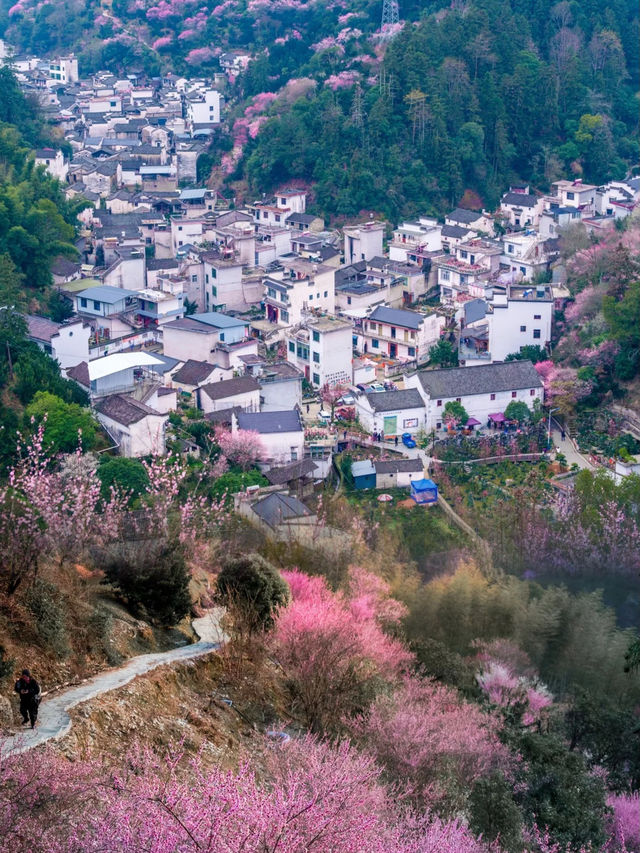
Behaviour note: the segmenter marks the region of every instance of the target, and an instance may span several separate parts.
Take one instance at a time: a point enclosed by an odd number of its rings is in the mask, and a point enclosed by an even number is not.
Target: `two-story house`
[[[279,259],[280,270],[275,271],[263,280],[266,318],[269,322],[281,326],[290,326],[299,324],[303,320],[305,315],[315,309],[330,313],[335,312],[335,290],[334,269],[327,265],[317,263],[291,255]]]
[[[385,222],[373,221],[344,227],[343,231],[344,237],[344,263],[348,265],[361,260],[367,261],[383,254],[383,241],[385,230]]]
[[[442,225],[434,219],[427,217],[421,217],[416,221],[404,222],[393,231],[393,236],[389,246],[389,259],[396,261],[417,263],[421,257],[427,253],[438,252],[442,251]]]
[[[543,285],[529,287],[509,286],[506,294],[494,294],[490,302],[478,298],[464,304],[460,319],[461,327],[459,343],[459,358],[462,365],[470,366],[490,362],[504,361],[507,356],[519,352],[525,346],[539,346],[543,348],[550,344],[554,304],[552,287]]]
[[[401,309],[397,309],[382,306],[375,308],[368,317],[363,320],[358,336],[358,348],[362,352],[405,361],[415,360],[419,363],[427,359],[430,348],[438,341],[445,322],[444,316],[435,312],[427,314]]]

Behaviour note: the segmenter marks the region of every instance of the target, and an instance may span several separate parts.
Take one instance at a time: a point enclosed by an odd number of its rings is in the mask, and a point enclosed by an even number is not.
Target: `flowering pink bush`
[[[201,48],[195,48],[190,51],[185,58],[186,62],[191,65],[199,65],[210,61],[214,55],[211,49],[207,47],[203,47]]]
[[[369,602],[366,606],[362,593],[363,575],[356,575],[356,598],[352,599],[347,595],[331,592],[323,579],[307,579],[296,571],[282,572],[292,591],[292,601],[288,607],[280,611],[271,642],[272,652],[282,667],[292,687],[295,708],[299,710],[306,724],[313,730],[337,727],[344,715],[355,711],[372,696],[378,684],[396,679],[401,671],[411,661],[411,656],[400,642],[386,635],[381,628],[377,618],[378,604],[374,607],[371,602],[380,591],[368,594]]]
[[[427,679],[407,676],[400,687],[391,695],[378,696],[368,713],[357,718],[352,725],[354,733],[360,736],[391,776],[406,785],[411,796],[423,798],[428,804],[448,805],[455,809],[460,792],[468,789],[476,779],[496,767],[507,768],[510,762],[508,750],[498,741],[498,722],[481,711],[479,707],[464,701],[456,691]]]
[[[244,114],[247,117],[252,117],[266,111],[271,104],[276,100],[277,96],[275,93],[269,92],[263,92],[254,96],[251,104],[245,109]]]
[[[380,780],[380,771],[369,757],[358,754],[346,742],[333,747],[307,737],[289,741],[286,746],[265,751],[259,763],[264,772],[259,776],[246,763],[236,772],[217,768],[207,769],[199,757],[189,760],[178,750],[161,759],[148,751],[130,750],[120,766],[106,767],[98,761],[69,761],[51,752],[20,756],[0,762],[0,853],[16,853],[17,839],[38,837],[37,849],[53,853],[102,850],[106,853],[252,853],[362,853],[482,853],[486,848],[458,823],[401,812]]]
[[[172,44],[173,40],[172,36],[164,36],[160,37],[153,42],[152,47],[155,50],[161,50],[168,47]]]
[[[607,804],[612,810],[612,814],[609,819],[608,825],[609,839],[605,849],[614,853],[640,850],[640,794],[611,794],[607,800]]]
[[[334,75],[330,75],[325,81],[325,85],[334,91],[343,88],[349,88],[355,85],[360,77],[357,71],[347,70]]]
[[[186,29],[178,35],[178,41],[185,41],[191,39],[197,35],[196,31],[192,29]]]
[[[265,449],[259,433],[251,430],[239,430],[232,432],[218,426],[215,432],[216,440],[224,456],[233,464],[240,466],[243,470],[247,470],[265,458]]]
[[[483,664],[481,672],[477,676],[478,683],[485,692],[492,703],[502,707],[507,708],[515,704],[520,704],[523,709],[522,723],[526,726],[530,726],[539,721],[543,711],[553,704],[553,699],[546,686],[537,681],[516,674],[510,665],[500,660],[490,660]]]

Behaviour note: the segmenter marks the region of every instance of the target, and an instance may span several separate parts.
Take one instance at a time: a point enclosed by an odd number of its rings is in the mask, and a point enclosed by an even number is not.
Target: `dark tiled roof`
[[[72,379],[87,388],[90,388],[90,379],[88,365],[87,361],[83,361],[78,364],[66,370],[67,377]]]
[[[211,400],[218,400],[253,391],[259,390],[259,384],[252,376],[245,376],[212,383],[202,386],[201,391],[205,393]]]
[[[177,269],[179,266],[179,262],[175,259],[168,258],[164,259],[156,258],[151,258],[146,261],[147,270],[154,270]]]
[[[294,518],[307,517],[311,515],[310,510],[300,501],[297,498],[279,493],[273,493],[252,505],[253,511],[266,523],[270,526],[274,527],[286,520]]]
[[[530,388],[542,388],[542,381],[530,360],[517,361],[469,367],[439,369],[431,371],[422,371],[418,374],[420,382],[431,398],[453,398],[488,393],[495,393]]]
[[[375,321],[411,329],[415,330],[419,329],[424,319],[424,315],[409,310],[388,308],[383,306],[378,307],[370,314],[368,319]]]
[[[238,406],[227,408],[205,414],[204,417],[205,420],[215,424],[227,425],[231,425],[232,421],[232,417],[235,413],[236,416],[242,412],[242,408]]]
[[[291,432],[303,432],[303,425],[298,410],[290,410],[269,412],[251,413],[240,413],[238,416],[238,425],[240,429],[247,430],[254,430],[262,434],[282,433]]]
[[[273,485],[282,485],[293,480],[301,478],[313,473],[317,466],[311,459],[299,460],[288,465],[271,468],[265,475],[269,482]]]
[[[173,376],[173,381],[190,385],[198,385],[208,379],[211,374],[214,370],[215,366],[209,363],[195,360],[188,360]]]
[[[379,412],[392,411],[415,408],[424,408],[424,402],[419,392],[415,389],[408,389],[404,390],[388,391],[367,394],[366,398],[374,412]]]
[[[462,238],[466,235],[470,233],[469,229],[456,225],[443,225],[441,231],[441,236],[445,237],[454,238]]]
[[[537,199],[533,195],[525,193],[519,193],[507,192],[502,198],[502,204],[531,208],[535,206]]]
[[[96,411],[101,414],[125,426],[138,422],[149,415],[163,417],[159,413],[145,404],[131,397],[123,395],[115,394],[104,398],[96,406]]]
[[[58,333],[62,324],[58,323],[46,318],[34,315],[24,315],[27,324],[29,336],[41,341],[50,341],[52,337]]]
[[[53,275],[64,276],[69,276],[75,274],[80,268],[80,263],[74,262],[59,255],[53,262],[51,266],[51,272]]]
[[[403,459],[383,461],[377,461],[373,463],[377,474],[386,474],[402,472],[406,472],[410,473],[423,471],[423,463],[420,459]]]
[[[482,213],[462,208],[456,208],[448,214],[446,218],[462,224],[469,224],[474,222],[483,215]]]

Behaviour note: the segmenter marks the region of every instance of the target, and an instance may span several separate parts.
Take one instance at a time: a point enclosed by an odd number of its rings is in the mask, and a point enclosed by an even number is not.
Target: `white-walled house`
[[[164,354],[184,362],[190,359],[229,366],[228,347],[238,346],[248,339],[248,327],[245,321],[228,316],[220,312],[203,312],[168,322],[162,326]],[[224,347],[225,353],[220,352],[220,347]],[[254,348],[258,342],[250,342]]]
[[[596,195],[598,187],[594,185],[583,184],[582,179],[571,180],[560,180],[552,183],[552,194],[551,198],[558,201],[560,207],[572,207],[580,210],[581,214],[585,216],[593,215],[596,211]]]
[[[171,375],[171,386],[184,394],[196,394],[196,404],[198,400],[200,388],[209,383],[216,383],[228,378],[228,372],[223,370],[217,365],[204,361],[189,359]]]
[[[287,362],[277,362],[275,363],[265,363],[256,375],[260,388],[260,409],[267,412],[288,409],[293,409],[302,405],[302,386],[303,372],[293,365]]]
[[[44,166],[47,172],[55,178],[62,182],[66,182],[69,167],[64,158],[62,151],[49,148],[35,150],[35,161],[36,165]]]
[[[58,361],[62,371],[89,359],[89,339],[91,335],[91,327],[78,318],[73,319],[63,324],[54,322],[46,318],[33,315],[26,315],[25,319],[27,323],[29,339],[33,341],[45,352]]]
[[[361,224],[344,227],[344,262],[346,266],[362,260],[368,260],[383,254],[383,240],[385,229],[385,223],[376,221],[371,221]]]
[[[491,236],[494,232],[494,225],[492,217],[483,211],[479,212],[463,208],[456,208],[445,216],[445,225],[461,227],[478,232],[482,232]]]
[[[401,309],[396,309],[379,306],[363,321],[359,341],[362,352],[387,356],[392,359],[425,361],[428,356],[429,349],[438,341],[445,322],[445,316],[435,313],[427,314]]]
[[[512,228],[537,228],[539,221],[544,206],[544,199],[529,193],[510,190],[501,197],[500,212],[504,222]]]
[[[202,126],[219,124],[221,120],[222,105],[224,100],[221,94],[216,90],[212,89],[208,89],[204,91],[191,93],[185,97],[186,109],[186,117],[192,129]]]
[[[272,467],[302,460],[304,456],[304,428],[300,412],[295,410],[234,414],[232,421],[232,433],[239,430],[255,431],[259,433],[266,456],[260,466],[264,471]]]
[[[162,455],[166,452],[165,435],[168,415],[156,411],[145,404],[132,397],[120,394],[115,394],[102,399],[95,407],[98,420],[117,443],[120,455],[131,458],[152,455]]]
[[[420,393],[414,388],[404,390],[364,393],[357,395],[355,407],[361,424],[369,433],[382,432],[388,439],[407,433],[414,435],[420,430],[424,428],[425,416],[425,405]]]
[[[425,404],[425,429],[429,431],[443,428],[444,408],[448,402],[456,401],[461,403],[469,416],[474,418],[484,425],[488,422],[489,415],[503,413],[512,400],[524,402],[532,409],[536,400],[543,402],[543,384],[531,361],[524,360],[469,367],[462,367],[420,371],[405,378],[405,388],[417,388]]]
[[[238,407],[245,412],[258,412],[260,408],[260,387],[256,379],[250,376],[244,376],[206,384],[200,387],[199,394],[199,404],[202,411],[206,414],[212,412]]]
[[[438,252],[442,250],[442,225],[437,220],[426,217],[421,217],[416,221],[404,222],[394,230],[392,240],[389,245],[389,256],[391,260],[405,263],[426,252]]]
[[[264,294],[263,299],[265,305],[267,321],[280,326],[294,326],[302,322],[306,314],[313,309],[333,313],[335,309],[335,288],[334,269],[326,265],[313,263],[295,256],[280,259],[284,269],[280,275],[275,273],[263,279]]]
[[[302,371],[306,379],[316,387],[320,387],[326,383],[330,385],[349,384],[352,380],[353,329],[351,321],[329,315],[310,318],[300,325],[285,334],[287,361]]]
[[[508,355],[519,352],[524,346],[540,346],[544,348],[550,343],[554,306],[552,287],[540,285],[527,287],[511,286],[506,294],[495,294],[490,302],[479,299],[465,303],[459,317],[461,324],[459,347],[460,364],[468,366],[488,362],[504,361]]]

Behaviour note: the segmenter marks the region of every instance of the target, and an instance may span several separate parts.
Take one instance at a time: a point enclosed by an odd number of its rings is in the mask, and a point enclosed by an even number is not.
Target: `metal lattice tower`
[[[383,0],[383,5],[381,25],[381,33],[383,38],[391,38],[392,34],[388,31],[392,26],[399,23],[399,5],[398,0]]]

